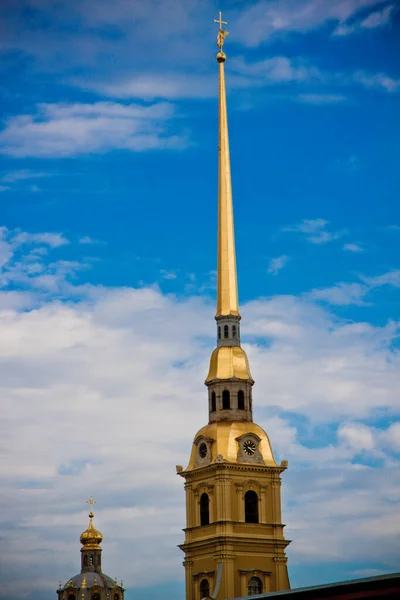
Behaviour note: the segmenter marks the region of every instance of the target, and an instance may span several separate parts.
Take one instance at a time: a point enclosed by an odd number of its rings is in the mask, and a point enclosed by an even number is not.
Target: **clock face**
[[[199,454],[201,458],[205,458],[207,454],[208,450],[207,445],[203,442],[202,442],[199,447]]]
[[[252,440],[248,440],[244,442],[243,447],[245,453],[249,456],[254,455],[254,454],[256,450],[256,445]]]

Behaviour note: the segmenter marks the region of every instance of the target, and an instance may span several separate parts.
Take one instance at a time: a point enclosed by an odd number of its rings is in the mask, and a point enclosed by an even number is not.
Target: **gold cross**
[[[216,23],[219,23],[220,29],[221,31],[222,29],[222,25],[227,25],[227,22],[224,22],[222,19],[222,13],[220,10],[219,15],[219,19],[215,20],[214,18],[214,22]]]
[[[93,505],[96,503],[93,499],[91,495],[88,501],[85,502],[88,503],[89,503],[90,507],[90,512],[92,512]]]

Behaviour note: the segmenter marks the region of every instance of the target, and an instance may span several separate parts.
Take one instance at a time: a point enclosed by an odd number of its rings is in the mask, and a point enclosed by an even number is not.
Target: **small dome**
[[[211,463],[219,462],[220,458],[225,462],[238,464],[238,455],[239,445],[238,438],[246,434],[254,434],[260,441],[260,451],[265,465],[277,467],[278,466],[275,460],[269,438],[265,431],[258,425],[252,422],[246,421],[218,421],[209,424],[199,430],[194,439],[194,442],[201,436],[212,441],[211,446]],[[193,442],[193,446],[189,464],[186,470],[191,470],[195,468],[195,464],[197,453],[197,446]]]
[[[239,346],[222,346],[215,349],[211,355],[209,371],[206,381],[207,384],[216,379],[230,379],[234,378],[253,382],[251,375],[247,356],[244,350]]]
[[[71,589],[75,590],[86,589],[90,589],[91,587],[95,587],[104,588],[112,590],[119,587],[115,580],[108,576],[102,573],[91,572],[81,573],[73,577],[63,586],[62,590],[66,590]]]
[[[83,546],[81,550],[90,549],[94,549],[101,550],[99,545],[102,541],[103,537],[102,533],[97,530],[93,525],[92,520],[94,515],[91,511],[89,514],[90,522],[88,528],[82,533],[80,537],[80,541]]]

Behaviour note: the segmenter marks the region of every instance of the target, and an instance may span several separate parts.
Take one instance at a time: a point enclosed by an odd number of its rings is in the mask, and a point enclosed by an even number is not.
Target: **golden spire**
[[[220,11],[219,19],[213,21],[219,24],[219,29],[217,39],[217,44],[219,48],[216,58],[219,65],[219,128],[218,161],[219,178],[218,193],[218,259],[217,306],[216,317],[232,315],[239,317],[234,229],[231,176],[228,130],[224,65],[226,56],[222,49],[225,38],[229,33],[222,27],[228,23],[222,20],[222,14]]]

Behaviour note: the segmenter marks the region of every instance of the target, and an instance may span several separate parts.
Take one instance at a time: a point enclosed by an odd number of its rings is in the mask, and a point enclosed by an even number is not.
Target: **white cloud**
[[[94,245],[100,243],[98,240],[94,239],[89,236],[84,236],[79,239],[79,243],[81,244],[88,245]]]
[[[360,10],[376,5],[376,0],[347,0],[343,2],[332,2],[332,0],[305,0],[301,2],[297,0],[264,0],[252,5],[240,14],[234,28],[234,34],[245,44],[249,46],[257,46],[272,36],[279,34],[283,35],[292,32],[304,33],[321,27],[330,22],[338,24],[343,24]]]
[[[351,304],[360,305],[366,305],[364,298],[366,295],[376,288],[388,285],[396,288],[400,287],[400,270],[392,270],[381,275],[370,277],[360,276],[362,283],[357,282],[347,283],[342,282],[328,288],[320,288],[314,289],[304,295],[305,297],[317,301],[322,301],[334,305],[347,305]]]
[[[313,300],[326,302],[333,305],[343,306],[352,304],[355,305],[365,305],[366,303],[364,299],[370,288],[367,286],[356,282],[354,283],[339,283],[334,286],[327,288],[314,289],[306,295],[307,297]]]
[[[348,99],[346,96],[338,94],[311,93],[310,93],[303,94],[299,94],[297,97],[297,101],[305,104],[318,105],[339,105],[348,103]]]
[[[160,272],[162,279],[169,280],[173,280],[177,279],[177,276],[175,272],[162,269]]]
[[[280,270],[285,267],[287,263],[290,259],[290,257],[286,255],[281,255],[281,256],[274,258],[271,259],[268,267],[267,272],[274,275],[277,275]]]
[[[367,426],[361,423],[342,423],[338,430],[338,438],[347,445],[357,451],[363,451],[361,450],[371,451],[375,448],[374,433],[373,428]]]
[[[104,571],[123,578],[127,587],[183,581],[182,555],[175,545],[183,541],[184,493],[182,481],[176,477],[174,466],[187,462],[193,436],[206,420],[207,396],[203,381],[214,340],[213,304],[199,296],[180,299],[162,293],[157,287],[137,289],[76,286],[74,302],[54,300],[40,281],[49,264],[26,257],[20,269],[30,270],[29,297],[17,291],[0,292],[0,374],[3,422],[1,435],[5,457],[0,466],[2,491],[0,498],[2,535],[8,551],[0,568],[0,579],[5,582],[4,596],[22,600],[26,585],[52,597],[54,583],[48,576],[48,562],[39,550],[45,547],[52,557],[52,573],[63,582],[79,569],[79,533],[88,525],[84,500],[92,493],[97,501],[96,525],[104,534]],[[256,382],[254,393],[255,419],[269,431],[278,458],[288,458],[290,467],[283,481],[284,518],[288,525],[287,536],[295,541],[289,553],[291,563],[307,565],[342,557],[344,562],[367,563],[376,559],[389,570],[399,549],[393,501],[399,474],[357,464],[359,454],[371,447],[368,428],[382,460],[390,463],[398,438],[394,425],[381,432],[367,424],[379,411],[392,417],[400,413],[399,353],[395,343],[399,330],[391,323],[382,327],[342,320],[309,300],[285,296],[251,301],[242,307],[244,341]],[[336,425],[339,433],[313,447],[313,434]],[[307,442],[302,440],[295,416],[289,423],[287,416],[297,414],[308,430]],[[59,260],[58,279],[67,277],[72,264]],[[71,298],[73,286],[66,281],[66,295]],[[2,228],[3,242],[11,235]],[[315,527],[304,526],[312,517]],[[304,225],[314,231],[317,224]]]
[[[308,64],[303,60],[296,60],[283,56],[276,56],[260,61],[251,63],[247,61],[242,57],[234,58],[230,60],[230,67],[233,71],[243,75],[254,77],[261,78],[267,83],[279,83],[318,81],[323,78],[321,71],[316,67]]]
[[[364,29],[373,29],[385,26],[389,24],[395,7],[394,4],[385,7],[379,10],[372,12],[363,19],[348,24],[344,23],[338,26],[334,33],[336,35],[342,36],[362,31]]]
[[[355,83],[361,84],[363,86],[367,88],[379,90],[389,92],[394,92],[400,89],[400,80],[391,77],[384,73],[371,73],[364,71],[357,71],[352,76]]]
[[[298,232],[305,235],[306,240],[314,244],[322,244],[330,242],[343,236],[347,232],[343,231],[339,231],[333,232],[328,230],[329,221],[319,218],[315,219],[304,219],[296,225],[283,228],[282,231],[287,232]]]
[[[371,277],[362,277],[363,281],[370,286],[374,287],[386,285],[390,285],[396,287],[400,287],[400,270],[392,270],[377,276]]]
[[[153,73],[145,73],[117,81],[111,81],[91,83],[86,81],[75,81],[79,87],[89,87],[111,97],[120,98],[140,98],[146,100],[151,100],[159,98],[171,99],[186,98],[204,98],[215,97],[215,73],[204,75],[192,73],[175,73],[174,72],[161,74]]]
[[[14,234],[10,239],[11,243],[18,246],[24,244],[43,244],[54,248],[70,243],[61,233],[52,233],[48,232],[42,233],[34,233],[20,232]]]
[[[173,108],[171,104],[162,103],[145,106],[131,104],[127,105],[108,102],[98,102],[93,104],[39,104],[36,115],[21,115],[9,118],[4,129],[0,134],[0,143],[3,147],[2,152],[15,156],[45,156],[50,157],[68,156],[81,153],[102,152],[116,148],[134,151],[141,151],[159,148],[174,148],[181,147],[186,143],[182,137],[168,134],[166,130],[166,123],[173,117]]]
[[[347,243],[343,245],[343,249],[350,252],[356,253],[363,252],[364,250],[364,248],[358,243]]]
[[[50,176],[50,174],[45,172],[38,171],[34,171],[27,169],[21,169],[19,170],[12,171],[6,174],[1,177],[1,181],[8,183],[14,183],[20,181],[41,178]]]

